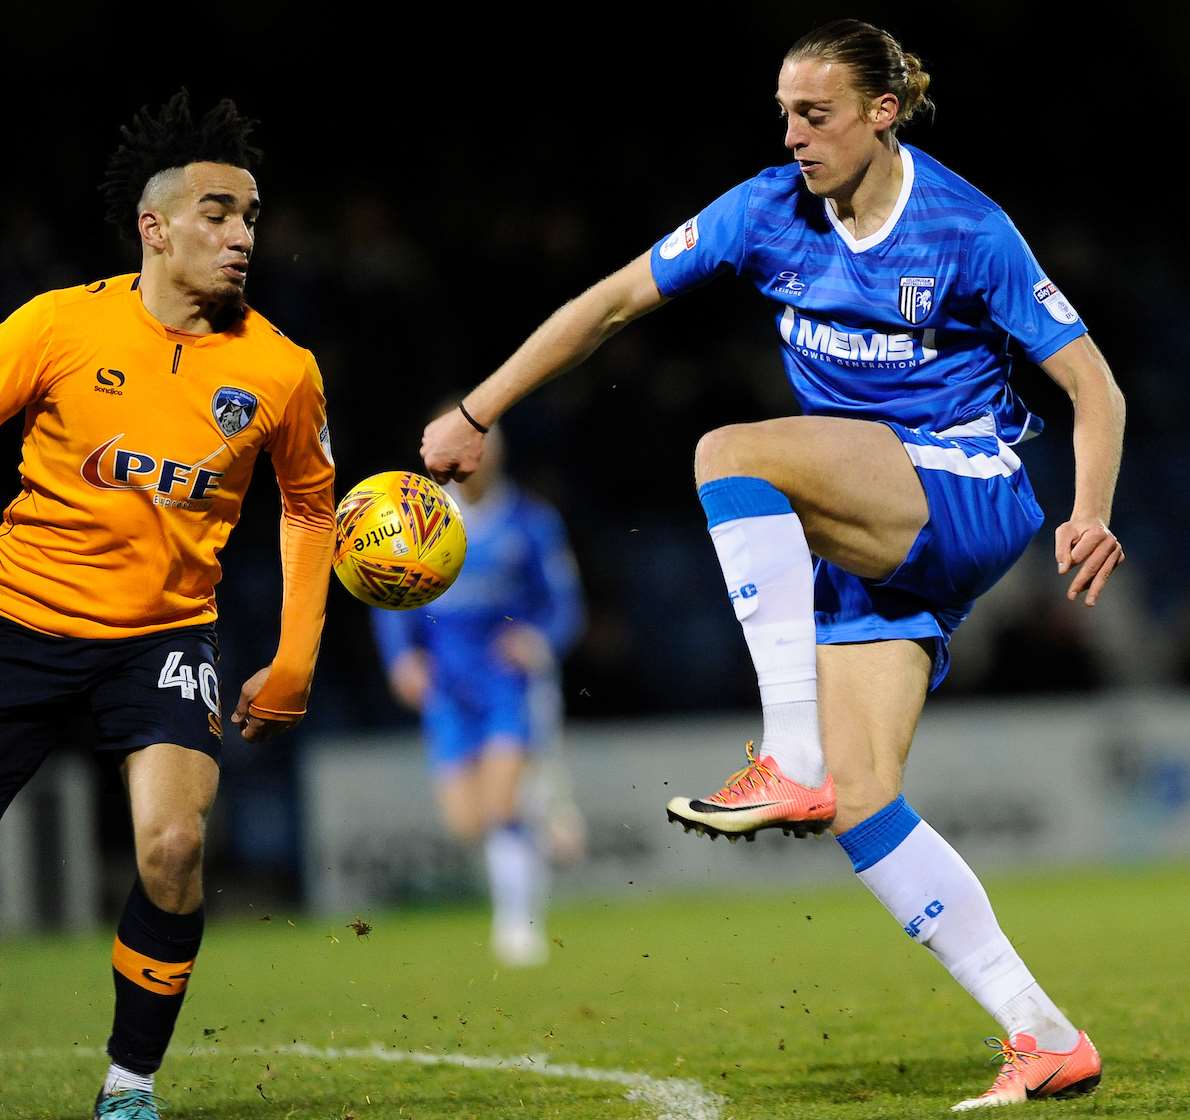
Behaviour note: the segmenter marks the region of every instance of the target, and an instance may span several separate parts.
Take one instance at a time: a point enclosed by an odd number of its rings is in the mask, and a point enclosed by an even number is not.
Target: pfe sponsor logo
[[[116,446],[124,436],[122,432],[102,444],[89,454],[80,469],[81,477],[91,486],[103,490],[155,491],[154,504],[168,507],[190,508],[189,502],[208,500],[218,488],[218,481],[225,472],[208,470],[204,466],[224,450],[223,445],[194,465],[167,457],[158,458],[146,452]]]

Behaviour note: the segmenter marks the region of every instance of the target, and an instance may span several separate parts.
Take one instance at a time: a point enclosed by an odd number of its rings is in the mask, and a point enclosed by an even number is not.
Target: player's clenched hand
[[[1094,606],[1112,572],[1124,561],[1124,551],[1115,535],[1101,519],[1075,517],[1057,528],[1055,536],[1055,552],[1059,575],[1064,575],[1074,567],[1078,569],[1067,591],[1067,598],[1073,601],[1085,591],[1085,606]]]
[[[453,479],[463,481],[477,468],[483,452],[484,437],[456,408],[431,422],[424,430],[420,452],[430,475],[437,482],[444,483]]]
[[[240,728],[243,739],[248,742],[261,742],[266,741],[296,726],[301,721],[301,717],[286,719],[266,719],[249,714],[249,706],[263,687],[269,675],[269,667],[265,667],[252,676],[244,683],[236,706],[231,717],[231,722]]]

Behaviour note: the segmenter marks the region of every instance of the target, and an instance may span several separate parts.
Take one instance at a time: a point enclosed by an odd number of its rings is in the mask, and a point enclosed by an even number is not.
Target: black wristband
[[[461,400],[458,403],[458,407],[461,413],[474,429],[475,428],[479,433],[487,435],[489,431],[489,427],[480,424],[468,411]]]

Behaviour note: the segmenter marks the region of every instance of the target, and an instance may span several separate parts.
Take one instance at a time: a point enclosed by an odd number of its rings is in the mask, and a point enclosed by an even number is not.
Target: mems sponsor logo
[[[147,452],[117,446],[125,435],[121,433],[95,448],[87,457],[80,469],[80,475],[91,486],[104,490],[153,491],[153,504],[166,508],[193,509],[193,503],[211,500],[225,472],[206,469],[205,465],[226,449],[224,445],[194,464],[163,456],[159,458]]]
[[[891,333],[845,332],[825,323],[797,313],[792,307],[786,307],[780,322],[780,333],[786,344],[804,356],[824,360],[851,367],[879,369],[906,369],[916,367],[937,357],[934,328],[918,332]]]

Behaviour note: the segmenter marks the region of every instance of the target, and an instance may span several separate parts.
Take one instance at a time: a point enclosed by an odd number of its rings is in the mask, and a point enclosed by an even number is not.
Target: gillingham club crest
[[[218,389],[212,401],[212,413],[222,433],[228,437],[236,435],[250,424],[255,414],[258,402],[256,396],[239,388],[225,386]]]
[[[902,315],[910,324],[917,324],[925,320],[932,310],[935,281],[935,277],[917,276],[905,276],[900,278],[899,308]]]

